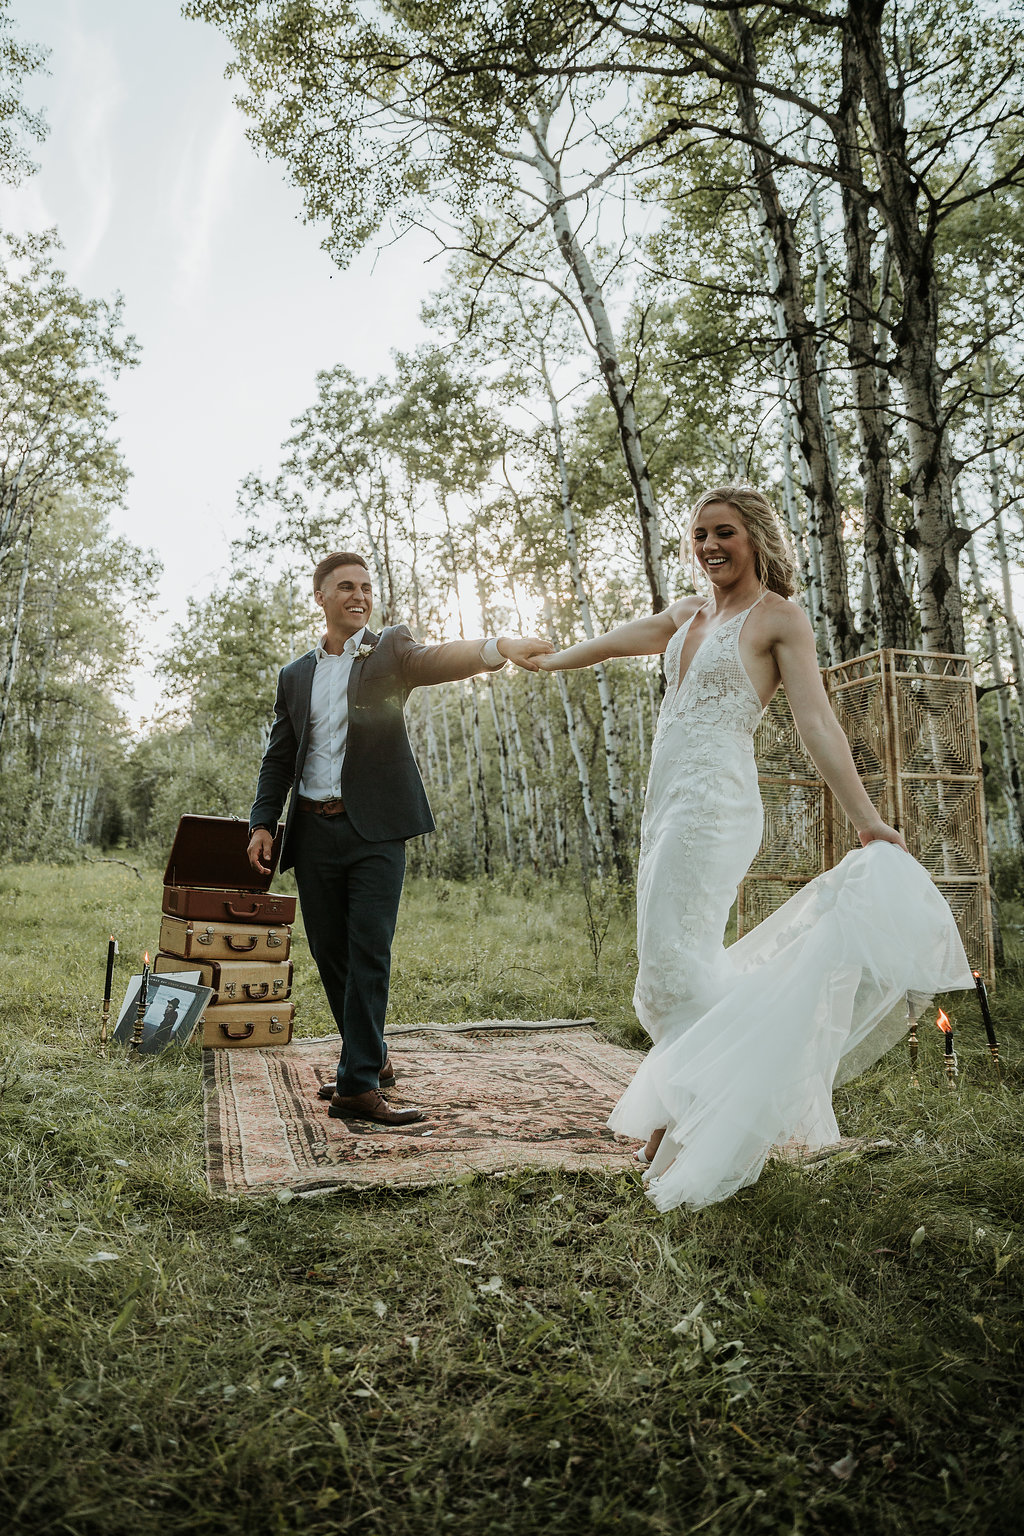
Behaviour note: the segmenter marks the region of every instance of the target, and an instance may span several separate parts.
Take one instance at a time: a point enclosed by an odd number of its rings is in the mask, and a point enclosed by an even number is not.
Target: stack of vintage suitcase
[[[213,1047],[281,1046],[292,1040],[294,1005],[289,1001],[293,967],[289,955],[296,899],[268,891],[280,851],[281,829],[274,840],[271,871],[262,877],[254,872],[247,859],[248,825],[237,819],[187,815],[179,821],[164,877],[163,915],[154,973],[200,969],[202,984],[215,990],[203,1019],[202,1045]]]

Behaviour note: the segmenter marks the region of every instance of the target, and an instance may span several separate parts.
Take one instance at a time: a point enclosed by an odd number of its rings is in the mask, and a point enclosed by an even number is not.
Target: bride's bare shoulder
[[[695,595],[683,597],[668,605],[666,611],[676,629],[692,617],[704,604],[706,600]]]
[[[762,622],[780,637],[793,638],[810,630],[810,623],[803,609],[794,598],[785,598],[773,591],[767,591],[758,605]]]
[[[813,646],[813,633],[808,619],[802,608],[796,600],[787,598],[768,590],[750,614],[751,630],[750,639],[757,650],[764,653],[774,653],[778,646],[803,646],[809,641]]]

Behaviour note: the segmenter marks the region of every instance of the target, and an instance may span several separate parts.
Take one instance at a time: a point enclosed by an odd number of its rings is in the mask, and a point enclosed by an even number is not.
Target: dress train
[[[772,1147],[794,1140],[816,1150],[840,1139],[831,1101],[833,1088],[865,1070],[905,1034],[911,1008],[916,1016],[935,992],[974,986],[973,976],[948,905],[922,866],[895,845],[874,841],[813,881],[723,954],[728,975],[720,976],[720,997],[698,1018],[658,1039],[608,1121],[616,1132],[646,1139],[656,1128],[668,1127],[648,1174],[648,1192],[659,1209],[706,1206],[757,1180]]]

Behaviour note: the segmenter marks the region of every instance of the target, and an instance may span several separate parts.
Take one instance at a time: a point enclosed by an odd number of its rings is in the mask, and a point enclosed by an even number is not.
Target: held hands
[[[535,636],[521,637],[510,637],[504,636],[497,640],[498,651],[506,658],[525,670],[536,672],[540,669],[540,659],[554,649],[550,642]]]
[[[272,850],[273,840],[270,832],[265,828],[257,828],[252,834],[247,849],[247,855],[251,866],[256,873],[262,875],[269,873],[272,867]]]
[[[909,852],[905,841],[901,833],[878,818],[877,821],[858,831],[859,841],[863,847],[874,841],[883,841],[891,843],[899,847],[905,852]]]

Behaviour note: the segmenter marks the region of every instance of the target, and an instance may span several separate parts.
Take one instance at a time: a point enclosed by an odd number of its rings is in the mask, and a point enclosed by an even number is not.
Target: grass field
[[[893,1138],[891,1155],[834,1160],[813,1171],[772,1164],[756,1187],[707,1212],[657,1215],[633,1177],[518,1176],[403,1194],[338,1194],[312,1201],[211,1198],[202,1175],[200,1053],[132,1069],[97,1056],[98,994],[108,931],[121,939],[120,988],[158,928],[159,874],[108,864],[68,869],[21,866],[0,872],[3,999],[3,1221],[0,1238],[0,1530],[90,1536],[195,1533],[631,1533],[1017,1533],[1024,1522],[1021,1428],[1024,974],[1012,951],[996,1001],[1006,1064],[1004,1086],[995,1089],[973,998],[952,1000],[963,1078],[955,1094],[944,1083],[937,1032],[923,1028],[921,1089],[911,1090],[901,1051],[839,1097],[843,1130]],[[392,1022],[595,1015],[614,1039],[640,1044],[631,1014],[632,916],[628,904],[597,902],[598,961],[579,892],[542,885],[509,890],[413,884],[407,893],[397,952]],[[300,1034],[330,1029],[301,938],[297,946]]]

